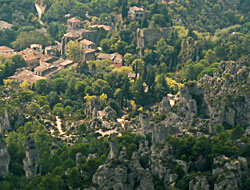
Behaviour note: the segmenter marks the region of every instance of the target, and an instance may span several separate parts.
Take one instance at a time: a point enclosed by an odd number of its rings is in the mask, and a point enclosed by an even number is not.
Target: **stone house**
[[[45,78],[34,74],[32,71],[24,69],[25,68],[19,68],[13,76],[12,76],[8,78],[16,82],[21,82],[19,83],[26,81],[30,84],[34,83],[39,80],[44,79],[45,79]]]
[[[47,46],[45,49],[45,55],[57,56],[58,54],[58,47],[56,46]]]
[[[32,50],[37,51],[41,53],[43,53],[42,45],[38,44],[31,44],[30,47]]]
[[[0,54],[10,54],[14,53],[14,49],[12,49],[6,46],[0,46]]]
[[[131,7],[130,6],[128,13],[129,18],[136,20],[137,19],[143,19],[145,16],[145,12],[144,8],[135,6]]]
[[[95,49],[93,50],[97,49],[97,47],[95,43],[89,40],[85,39],[84,39],[80,41],[80,43],[82,47],[83,50],[88,49]]]
[[[24,54],[23,57],[26,62],[28,66],[28,68],[32,70],[38,66],[39,66],[40,62],[40,57],[42,57],[38,54],[32,53],[28,53],[30,54]]]
[[[50,73],[51,72],[52,72],[58,69],[58,68],[51,64],[50,63],[42,62],[39,66],[34,69],[34,73],[39,76],[44,76]]]
[[[0,20],[0,30],[9,29],[11,29],[13,25],[9,23],[2,20]]]
[[[167,39],[169,36],[172,30],[172,28],[164,28],[156,29],[146,28],[142,29],[138,28],[137,31],[137,47],[142,48],[149,48],[151,47],[158,41],[162,38]]]
[[[95,60],[96,59],[95,54],[96,50],[94,49],[85,49],[84,51],[83,49],[84,61],[88,61]]]
[[[68,31],[81,29],[82,27],[82,23],[84,23],[80,20],[74,17],[72,18],[67,20],[67,29]]]
[[[121,55],[118,53],[109,54],[101,53],[97,56],[97,60],[110,60],[112,61],[112,65],[119,68],[123,66],[123,59],[122,55]]]

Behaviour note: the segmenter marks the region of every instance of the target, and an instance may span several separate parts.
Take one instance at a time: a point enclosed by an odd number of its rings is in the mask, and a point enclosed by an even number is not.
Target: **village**
[[[56,45],[52,45],[44,47],[40,44],[31,44],[30,47],[18,52],[11,48],[6,46],[0,46],[0,56],[9,57],[16,55],[21,55],[27,63],[27,67],[18,69],[14,75],[8,78],[17,82],[21,82],[26,81],[31,84],[41,79],[52,78],[60,71],[71,66],[77,66],[77,62],[66,57],[66,44],[71,41],[76,41],[80,43],[82,51],[81,57],[83,62],[98,60],[110,60],[112,64],[111,65],[115,67],[120,68],[124,66],[123,55],[116,52],[110,54],[103,52],[101,47],[99,47],[100,43],[100,35],[98,30],[101,29],[102,35],[106,36],[109,33],[115,32],[117,30],[116,25],[121,22],[121,15],[114,14],[117,20],[112,24],[116,26],[111,26],[100,24],[93,24],[88,20],[81,21],[81,20],[75,17],[69,18],[67,21],[67,31],[63,36],[60,43],[56,41]],[[153,45],[162,38],[166,39],[169,35],[171,29],[167,28],[162,28],[158,29],[152,28],[145,28],[143,29],[137,28],[137,48],[141,49],[138,56],[142,56],[142,50]],[[128,9],[128,18],[136,21],[144,19],[149,12],[142,7],[133,6]],[[4,21],[0,21],[0,30],[11,29],[12,24]],[[46,9],[40,5],[36,4],[36,6],[40,19],[42,12]],[[48,33],[45,27],[37,30],[36,31],[47,35]],[[135,79],[138,75],[132,72],[127,76],[131,79]],[[86,16],[90,18],[90,17],[86,12]],[[69,15],[64,15],[68,17]]]

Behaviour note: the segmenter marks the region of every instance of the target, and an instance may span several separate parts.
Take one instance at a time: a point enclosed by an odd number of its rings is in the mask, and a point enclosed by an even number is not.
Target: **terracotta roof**
[[[95,44],[95,43],[86,39],[84,39],[80,41],[81,44],[88,45]]]
[[[111,29],[111,27],[107,25],[92,25],[88,27],[93,28],[102,28],[106,31],[110,31]]]
[[[32,71],[26,70],[21,71],[16,73],[14,73],[16,74],[10,77],[9,78],[14,80],[18,82],[22,82],[26,80],[29,83],[33,83],[39,80],[44,79],[45,79],[45,78],[34,74]]]
[[[122,63],[123,59],[122,60],[122,55],[118,54],[120,53],[115,53],[112,55],[116,55],[115,56],[113,60],[114,63],[117,64],[118,64]]]
[[[46,55],[42,55],[41,60],[43,62],[47,62],[55,58],[55,56]]]
[[[76,32],[75,31],[71,31],[65,34],[64,35],[64,36],[69,37],[74,37],[72,38],[76,37],[76,38],[81,36]]]
[[[83,22],[75,17],[72,18],[67,20],[69,21],[67,22],[77,23],[81,23]]]
[[[6,46],[0,46],[0,51],[10,51],[14,52],[14,49],[12,49]]]
[[[56,66],[54,66],[51,64],[44,62],[43,61],[40,65],[40,66],[37,67],[33,70],[37,72],[42,72],[55,67]]]
[[[68,59],[67,60],[63,60],[65,61],[59,63],[60,66],[65,66],[73,64],[73,61]]]
[[[115,57],[113,56],[115,55],[111,54],[100,53],[97,57],[97,59],[109,59],[111,60]]]
[[[136,74],[131,72],[128,74],[128,78],[135,78],[136,76]]]
[[[144,8],[139,7],[135,6],[134,6],[130,8],[134,11],[144,11]]]
[[[34,50],[30,48],[28,48],[24,50],[17,53],[18,54],[22,55],[26,61],[37,59],[40,59],[41,55],[42,54],[38,51]]]
[[[40,56],[35,55],[31,53],[26,55],[25,55],[22,57],[26,60],[24,61],[31,61],[36,59],[40,59]]]
[[[7,22],[0,20],[0,30],[8,28],[11,28],[13,25]]]
[[[96,52],[96,50],[94,49],[87,49],[85,50],[84,51],[85,54]]]

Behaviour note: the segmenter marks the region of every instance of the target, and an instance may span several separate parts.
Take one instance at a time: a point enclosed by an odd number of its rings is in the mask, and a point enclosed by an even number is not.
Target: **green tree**
[[[70,59],[74,60],[76,62],[81,62],[82,58],[83,58],[83,54],[81,44],[77,41],[69,41],[66,45],[66,56]]]

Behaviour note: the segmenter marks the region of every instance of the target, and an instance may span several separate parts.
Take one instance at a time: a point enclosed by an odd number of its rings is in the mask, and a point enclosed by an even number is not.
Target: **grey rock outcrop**
[[[10,120],[9,115],[7,110],[2,110],[4,111],[0,113],[0,134],[3,134],[5,130],[10,130],[11,128]]]
[[[139,116],[140,129],[142,132],[144,134],[152,132],[152,125],[150,121],[150,117],[149,115],[140,113]]]
[[[163,114],[169,112],[171,108],[170,102],[168,98],[167,97],[163,97],[163,98],[159,105],[159,110],[158,110],[160,114]]]
[[[209,184],[206,176],[198,176],[194,179],[196,180],[191,180],[189,183],[189,190],[208,190],[210,189],[210,185]]]
[[[204,93],[203,89],[196,86],[192,84],[189,85],[182,88],[180,95],[178,107],[177,109],[178,113],[180,113],[184,115],[193,116],[197,116],[208,117],[209,115],[209,111],[208,106],[204,98]]]
[[[225,189],[229,190],[234,189],[241,189],[242,185],[242,181],[246,176],[248,169],[248,163],[247,159],[242,157],[238,157],[238,159],[229,159],[228,157],[222,156],[214,159],[214,168],[212,172],[213,176],[217,176],[217,180],[215,182],[214,186],[214,190],[220,190]]]
[[[110,151],[108,157],[110,159],[114,159],[118,158],[119,152],[119,146],[116,135],[111,135],[110,138]]]
[[[153,181],[150,171],[142,168],[139,161],[138,153],[134,151],[131,161],[124,159],[124,156],[117,164],[112,161],[99,167],[97,171],[94,175],[92,179],[92,183],[98,186],[98,190],[107,190],[111,189],[116,190],[154,190]]]
[[[10,156],[7,149],[7,145],[3,138],[3,137],[0,136],[0,177],[4,177],[8,175],[9,170]]]
[[[29,136],[23,143],[24,149],[25,147],[26,155],[26,159],[25,157],[23,161],[24,165],[24,168],[26,175],[27,178],[33,178],[38,172],[38,166],[39,168],[40,160],[38,150],[36,145],[33,139]]]
[[[76,167],[78,171],[80,171],[82,162],[82,154],[80,152],[76,154]]]
[[[103,111],[103,117],[105,117],[105,119],[109,121],[110,120],[115,120],[117,116],[116,111],[112,108],[109,106],[107,106]]]
[[[199,82],[198,86],[204,89],[204,97],[209,106],[211,123],[211,127],[221,123],[233,127],[238,124],[242,126],[248,126],[250,122],[250,98],[249,94],[246,89],[250,78],[249,74],[250,70],[249,66],[246,64],[249,62],[249,58],[243,58],[240,60],[235,62],[233,61],[221,62],[216,70],[212,76],[205,75]]]
[[[97,117],[97,113],[100,109],[100,103],[98,98],[92,98],[88,104],[87,105],[85,109],[85,111],[86,115],[90,118],[94,118]]]

